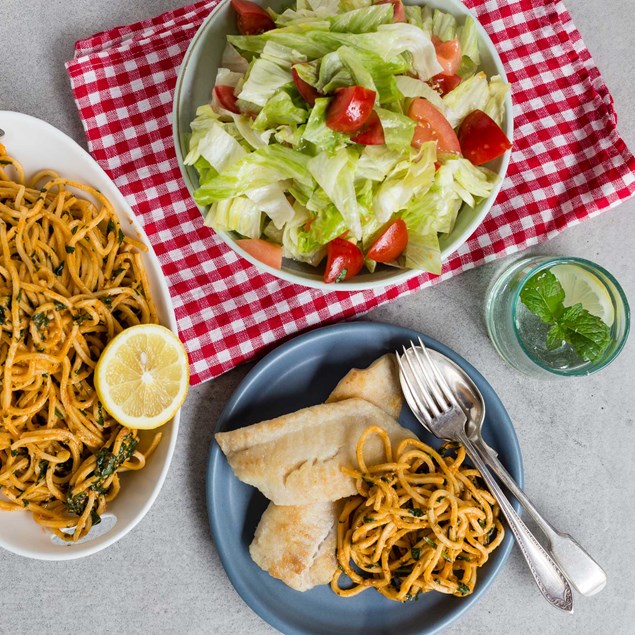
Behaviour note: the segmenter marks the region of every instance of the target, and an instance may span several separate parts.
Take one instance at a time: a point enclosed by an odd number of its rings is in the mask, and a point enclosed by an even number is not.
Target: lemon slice
[[[126,329],[116,336],[105,348],[97,364],[94,377],[97,394],[103,406],[113,418],[126,427],[138,429],[153,429],[169,421],[178,411],[186,397],[189,385],[189,367],[187,353],[179,338],[171,331],[163,326],[152,324],[141,324]]]
[[[568,307],[578,303],[591,314],[601,318],[609,327],[614,323],[614,307],[610,296],[605,287],[597,277],[583,268],[576,265],[567,264],[555,265],[550,270],[556,277],[560,283],[565,293],[564,306]]]

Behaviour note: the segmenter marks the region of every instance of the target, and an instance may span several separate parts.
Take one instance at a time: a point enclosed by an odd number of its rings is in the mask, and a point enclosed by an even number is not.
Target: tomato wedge
[[[275,244],[262,239],[237,239],[236,244],[255,259],[275,269],[281,269],[282,265],[282,249],[281,245]]]
[[[455,89],[461,82],[462,78],[458,75],[446,75],[442,73],[434,76],[426,82],[429,85],[442,96],[443,96]]]
[[[367,258],[383,263],[392,262],[400,256],[406,248],[408,241],[408,233],[406,223],[401,219],[396,219],[387,226],[375,241],[367,253]]]
[[[214,94],[220,105],[225,109],[236,114],[240,114],[240,111],[237,105],[237,98],[234,93],[234,89],[232,86],[224,85],[216,85],[214,88]]]
[[[412,101],[408,111],[408,116],[419,123],[415,130],[412,141],[413,147],[420,147],[423,142],[430,141],[437,141],[437,149],[439,153],[448,153],[461,154],[461,146],[454,130],[449,122],[439,110],[428,101],[422,98],[417,98]]]
[[[266,31],[274,29],[276,25],[273,20],[265,10],[255,3],[248,0],[231,0],[232,6],[236,13],[236,20],[239,33],[243,35],[256,35]]]
[[[366,145],[383,145],[385,142],[383,127],[377,113],[373,110],[365,124],[357,134],[350,139],[355,143]]]
[[[465,157],[475,165],[480,165],[488,162],[500,156],[511,147],[511,143],[499,125],[483,111],[475,110],[464,119],[459,129],[459,139],[462,151]]]
[[[299,93],[310,106],[315,106],[315,101],[320,95],[317,89],[302,79],[294,67],[292,67],[291,70],[294,83]]]
[[[334,283],[349,279],[360,271],[364,263],[364,256],[360,249],[354,244],[342,238],[336,238],[327,244],[327,261],[326,268],[323,279],[325,283]]]
[[[432,36],[432,41],[435,47],[438,62],[443,68],[443,74],[450,75],[455,75],[460,66],[462,57],[460,44],[458,38],[444,42],[436,36]]]
[[[329,106],[326,117],[326,123],[328,127],[335,131],[349,134],[360,130],[372,113],[376,95],[374,91],[361,86],[337,88],[336,93]]]
[[[403,4],[401,0],[379,0],[376,4],[393,4],[393,22],[400,22],[404,23],[407,21]]]

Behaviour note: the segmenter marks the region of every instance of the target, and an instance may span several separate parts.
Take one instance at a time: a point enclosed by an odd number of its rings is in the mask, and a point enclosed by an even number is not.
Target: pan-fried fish
[[[276,505],[304,505],[316,502],[337,500],[357,493],[353,479],[342,474],[340,467],[354,465],[357,442],[364,430],[372,426],[381,426],[386,430],[395,448],[403,439],[415,437],[380,408],[364,400],[353,398],[338,402],[316,405],[273,419],[227,432],[216,433],[216,439],[227,458],[235,474],[240,480],[256,487]],[[384,460],[382,442],[373,437],[367,444],[366,460],[370,465]]]
[[[330,582],[337,568],[335,553],[337,529],[337,520],[342,501],[313,503],[306,505],[277,505],[271,502],[261,518],[249,550],[252,558],[257,565],[292,588],[303,592],[318,585]],[[380,408],[395,420],[399,415],[403,401],[397,368],[393,355],[385,355],[374,362],[368,368],[351,370],[340,381],[328,398],[327,403],[356,398],[363,399]],[[241,437],[240,445],[237,437],[228,439],[221,437],[219,443],[223,442],[228,449],[231,441],[232,450],[239,452],[238,447],[244,448],[245,438]],[[331,477],[337,480],[348,478],[341,473]],[[358,436],[351,441],[350,447],[354,449],[357,443]],[[403,430],[404,435],[411,434]]]
[[[317,585],[330,583],[337,566],[335,557],[336,541],[336,520],[339,514],[341,502],[325,502],[302,506],[279,506],[271,503],[262,516],[250,547],[250,554],[255,563],[272,576],[282,580],[290,587],[299,591],[305,591]]]
[[[293,589],[304,591],[319,585],[329,583],[338,567],[335,555],[337,520],[342,501],[336,502],[320,502],[303,505],[280,506],[271,502],[261,518],[250,546],[250,554],[255,563],[274,577],[281,580]],[[384,355],[366,369],[353,369],[339,382],[329,397],[327,403],[357,398],[373,403],[395,419],[399,416],[403,402],[394,356]],[[352,441],[353,452],[358,438]],[[340,474],[337,478],[347,478]],[[411,434],[404,430],[405,435]]]
[[[349,398],[361,398],[379,407],[395,419],[399,418],[403,402],[403,395],[401,390],[395,356],[387,354],[379,358],[366,369],[353,369],[339,382],[326,401],[328,403]]]

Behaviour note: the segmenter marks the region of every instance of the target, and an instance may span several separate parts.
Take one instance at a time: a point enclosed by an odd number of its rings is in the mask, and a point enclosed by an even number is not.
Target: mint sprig
[[[551,325],[547,335],[546,345],[549,350],[554,350],[566,342],[572,346],[578,355],[586,361],[594,362],[600,359],[611,341],[610,327],[600,318],[593,315],[579,303],[569,307],[564,306],[565,293],[556,276],[550,270],[544,270],[531,277],[525,284],[520,293],[521,302],[544,322]]]
[[[520,294],[520,299],[527,308],[538,316],[543,321],[549,324],[556,322],[564,311],[564,307],[563,302],[565,298],[565,294],[563,289],[555,275],[548,270],[544,270],[531,277],[524,286]]]

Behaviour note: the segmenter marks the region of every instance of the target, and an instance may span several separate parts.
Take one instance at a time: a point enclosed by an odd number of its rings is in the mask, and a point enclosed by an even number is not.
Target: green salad
[[[463,205],[474,206],[491,194],[499,177],[484,165],[511,147],[501,128],[508,85],[498,76],[488,78],[480,68],[477,27],[472,17],[459,24],[452,15],[423,6],[405,6],[398,0],[374,4],[369,0],[299,0],[280,14],[245,0],[232,0],[240,35],[229,35],[215,81],[211,102],[198,107],[184,164],[194,166],[200,177],[194,200],[207,209],[205,223],[219,231],[235,232],[241,247],[266,264],[279,268],[283,257],[320,267],[327,283],[348,279],[365,267],[371,272],[380,264],[441,273],[439,235],[451,232]]]

